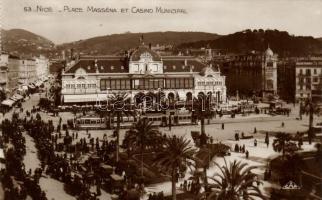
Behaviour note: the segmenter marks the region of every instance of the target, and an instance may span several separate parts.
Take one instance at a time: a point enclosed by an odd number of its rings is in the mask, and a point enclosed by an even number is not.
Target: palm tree
[[[304,105],[304,109],[308,114],[309,112],[309,125],[308,136],[309,144],[311,144],[314,136],[313,125],[314,118],[314,114],[318,114],[320,111],[319,106],[312,102],[312,98],[310,96],[306,101]]]
[[[272,145],[273,145],[273,147],[274,151],[281,152],[282,152],[282,158],[284,161],[285,154],[288,152],[294,152],[296,149],[296,144],[292,142],[291,143],[291,138],[292,138],[290,134],[284,133],[278,133],[275,137],[275,138]]]
[[[108,103],[108,109],[110,117],[114,118],[116,116],[117,119],[116,124],[117,122],[116,133],[116,162],[120,161],[119,160],[119,135],[120,125],[123,116],[127,116],[131,115],[134,116],[135,114],[134,109],[133,111],[130,107],[129,109],[130,97],[129,99],[126,93],[115,93],[109,98]]]
[[[208,183],[207,170],[210,166],[214,157],[220,156],[224,156],[228,151],[230,148],[230,147],[224,144],[220,143],[215,143],[217,144],[210,144],[206,146],[208,147],[200,148],[200,149],[196,155],[195,157],[196,165],[198,165],[203,168],[203,172],[202,176],[204,185],[205,186],[205,190],[208,191]],[[204,156],[207,155],[207,157]]]
[[[152,147],[157,144],[155,143],[159,137],[161,137],[160,133],[159,132],[156,128],[152,126],[153,122],[149,122],[147,118],[142,118],[136,123],[135,123],[129,131],[125,138],[129,145],[136,147],[140,149],[141,157],[141,176],[143,176],[143,153],[147,146],[148,147]]]
[[[193,101],[193,114],[196,118],[200,120],[201,124],[201,134],[205,134],[205,119],[210,119],[208,118],[212,117],[211,103],[211,97],[212,96],[208,95],[207,96],[202,93],[200,93],[197,98],[196,97]]]
[[[254,166],[250,166],[246,163],[241,163],[241,161],[236,161],[230,162],[228,167],[226,160],[224,160],[226,165],[222,166],[216,163],[215,164],[219,169],[221,173],[217,173],[210,179],[215,182],[209,186],[213,189],[212,190],[206,199],[226,200],[224,199],[231,200],[238,200],[242,198],[246,200],[251,199],[266,199],[261,192],[258,187],[259,180],[256,180],[257,177],[258,176],[251,172],[252,169],[257,168]]]
[[[186,168],[187,162],[194,159],[193,157],[195,153],[195,151],[190,144],[190,141],[184,138],[183,136],[179,137],[174,136],[172,137],[168,137],[165,142],[165,146],[164,149],[157,153],[156,158],[154,164],[161,167],[167,171],[170,171],[172,179],[171,178],[172,184],[172,200],[176,200],[176,183],[177,175],[178,171],[183,169]]]

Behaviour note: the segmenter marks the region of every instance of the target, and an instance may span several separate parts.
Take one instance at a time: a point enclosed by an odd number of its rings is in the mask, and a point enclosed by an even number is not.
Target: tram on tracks
[[[140,118],[145,118],[153,123],[153,125],[158,126],[164,127],[170,124],[175,126],[178,125],[187,125],[196,123],[196,120],[192,117],[191,113],[189,114],[173,114],[167,115],[163,114],[153,115],[142,115],[138,117],[129,116],[125,116],[121,117],[121,121],[120,126],[122,128],[129,128]],[[81,117],[77,117],[69,121],[70,126],[76,129],[112,129],[116,128],[117,124],[117,117],[108,117],[88,116],[83,116]]]

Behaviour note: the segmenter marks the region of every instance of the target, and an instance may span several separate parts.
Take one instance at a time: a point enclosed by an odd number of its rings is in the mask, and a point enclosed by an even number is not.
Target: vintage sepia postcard
[[[322,0],[100,0],[0,0],[0,200],[216,200],[322,200]]]

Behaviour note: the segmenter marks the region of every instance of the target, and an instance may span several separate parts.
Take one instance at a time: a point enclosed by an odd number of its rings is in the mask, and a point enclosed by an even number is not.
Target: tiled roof
[[[99,73],[127,73],[128,71],[126,60],[121,57],[112,57],[104,59],[98,59],[94,57],[92,58],[94,59],[81,59],[74,65],[65,72],[66,73],[75,73],[76,69],[82,68],[88,73],[96,73],[96,68],[95,64],[96,62],[97,66]]]
[[[206,65],[202,63],[195,59],[189,58],[190,59],[177,58],[173,58],[169,59],[165,58],[162,58],[163,62],[163,70],[165,73],[168,72],[190,72],[190,69],[192,69],[192,72],[201,72],[204,67],[206,67]],[[185,61],[186,63],[188,65],[185,65]]]
[[[126,57],[108,56],[100,56],[96,57],[92,56],[90,57],[81,57],[74,65],[67,69],[65,73],[75,73],[77,69],[82,68],[88,73],[96,73],[96,66],[97,66],[99,73],[128,73],[129,71],[128,66],[128,61]],[[147,52],[151,53],[154,61],[158,60],[163,61],[163,70],[166,74],[166,72],[190,72],[192,68],[192,72],[201,72],[206,65],[197,60],[193,57],[185,56],[169,56],[161,57],[154,52],[148,48],[144,46],[140,46],[131,56],[131,60],[129,62],[139,60],[142,53]]]

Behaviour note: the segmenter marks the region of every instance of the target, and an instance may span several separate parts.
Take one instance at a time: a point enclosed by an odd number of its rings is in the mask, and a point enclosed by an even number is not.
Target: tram
[[[164,127],[169,125],[170,124],[175,126],[178,125],[187,125],[195,123],[195,120],[192,118],[191,114],[171,114],[169,115],[162,114],[158,115],[143,115],[139,117],[127,116],[125,116],[121,117],[120,129],[121,128],[129,128],[140,118],[145,118],[153,123],[154,126],[159,126]],[[73,128],[78,129],[112,129],[116,128],[117,124],[117,117],[106,117],[102,118],[95,116],[83,116],[78,118],[74,118],[70,123]]]

